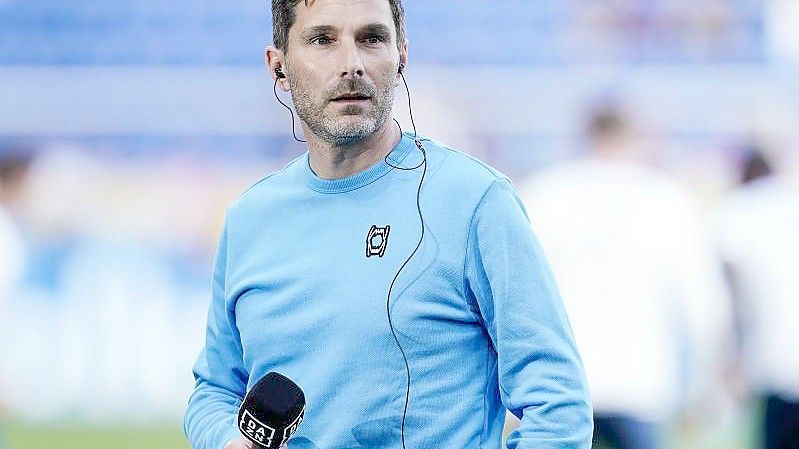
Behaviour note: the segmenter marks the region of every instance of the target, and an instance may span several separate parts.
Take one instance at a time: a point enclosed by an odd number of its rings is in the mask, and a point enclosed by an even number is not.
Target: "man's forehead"
[[[306,1],[302,0],[296,5],[296,14],[295,27],[300,33],[304,29],[315,27],[330,27],[338,29],[359,28],[377,24],[382,24],[393,30],[393,17],[388,0],[310,0]]]

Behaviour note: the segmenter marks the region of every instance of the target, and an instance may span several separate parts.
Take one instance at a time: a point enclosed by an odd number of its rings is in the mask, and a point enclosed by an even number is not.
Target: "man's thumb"
[[[224,447],[224,449],[253,449],[250,441],[243,437],[239,437],[228,442]]]

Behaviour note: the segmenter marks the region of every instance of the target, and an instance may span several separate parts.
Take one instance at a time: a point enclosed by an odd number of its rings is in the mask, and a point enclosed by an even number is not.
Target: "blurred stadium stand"
[[[551,1],[510,0],[412,0],[407,2],[409,34],[412,38],[414,62],[418,64],[479,65],[509,64],[513,65],[579,63],[587,61],[637,63],[756,62],[765,58],[763,1],[752,0],[702,1],[647,0],[638,2],[569,0]],[[7,0],[0,4],[0,64],[58,64],[79,65],[126,64],[261,65],[263,45],[271,39],[269,31],[270,18],[266,2],[246,0],[217,1],[177,0],[165,2],[154,0],[84,0],[79,2]]]

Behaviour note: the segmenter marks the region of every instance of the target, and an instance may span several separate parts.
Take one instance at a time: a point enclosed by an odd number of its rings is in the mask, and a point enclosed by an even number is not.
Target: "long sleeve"
[[[734,341],[733,316],[731,293],[725,281],[722,263],[712,249],[711,240],[701,213],[695,203],[686,201],[674,214],[675,219],[671,225],[677,244],[670,245],[669,251],[664,251],[664,273],[669,281],[670,293],[675,301],[678,322],[682,325],[682,336],[685,340],[686,356],[684,374],[688,377],[683,380],[686,390],[681,402],[687,407],[707,409],[707,404],[719,403],[719,396],[724,394],[719,387],[723,369],[730,361],[733,349],[726,343]]]
[[[237,429],[236,420],[237,411],[246,391],[247,373],[243,365],[241,345],[232,308],[229,304],[226,293],[227,231],[223,230],[215,260],[212,290],[212,302],[209,310],[207,326],[206,344],[198,358],[193,371],[196,383],[194,391],[190,398],[184,420],[184,431],[194,449],[222,449],[227,442],[240,435]]]
[[[486,192],[476,210],[472,222],[467,250],[466,277],[468,292],[477,303],[485,326],[497,355],[500,394],[505,407],[521,420],[520,426],[508,436],[508,449],[581,449],[590,447],[593,431],[592,411],[582,366],[557,288],[539,245],[532,232],[522,204],[509,181],[502,179],[494,182]]]

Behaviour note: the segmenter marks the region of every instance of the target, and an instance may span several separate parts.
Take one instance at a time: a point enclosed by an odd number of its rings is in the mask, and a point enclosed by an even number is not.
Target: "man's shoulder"
[[[282,168],[263,177],[244,190],[229,206],[229,210],[248,210],[254,207],[263,207],[284,196],[297,187],[297,182],[291,181],[298,178],[298,169],[305,159],[304,155],[296,158],[289,162]]]
[[[472,192],[480,197],[495,182],[509,179],[505,174],[483,161],[462,151],[450,147],[433,139],[423,138],[421,140],[425,147],[428,154],[430,177],[435,180],[437,184],[442,185],[448,189],[455,189],[462,193]]]

